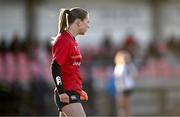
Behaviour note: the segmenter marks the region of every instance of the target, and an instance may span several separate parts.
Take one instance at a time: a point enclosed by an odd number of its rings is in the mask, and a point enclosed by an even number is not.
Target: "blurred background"
[[[83,105],[88,116],[117,116],[117,111],[115,97],[116,93],[113,83],[114,57],[115,53],[120,49],[128,50],[137,69],[138,74],[135,78],[135,85],[134,90],[130,98],[130,114],[135,116],[142,115],[180,115],[180,53],[180,0],[0,0],[0,115],[13,115],[17,116],[30,115],[41,115],[52,116],[59,115],[53,100],[53,90],[54,86],[50,71],[51,55],[51,37],[55,36],[57,32],[58,15],[61,8],[81,7],[88,10],[90,15],[90,28],[85,36],[76,37],[82,53],[83,59],[81,66],[81,73],[83,81],[83,89],[89,93],[89,101]]]

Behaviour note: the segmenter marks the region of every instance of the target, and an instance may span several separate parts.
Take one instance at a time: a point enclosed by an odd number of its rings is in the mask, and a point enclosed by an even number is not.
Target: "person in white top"
[[[135,76],[136,78],[137,72],[136,68],[131,59],[131,55],[126,51],[121,50],[117,52],[114,59],[115,65],[114,71],[115,85],[115,86],[117,97],[116,101],[117,99],[118,115],[119,113],[124,117],[128,117],[130,115],[129,110],[129,99],[130,95],[132,92],[135,86],[135,82],[134,80]]]

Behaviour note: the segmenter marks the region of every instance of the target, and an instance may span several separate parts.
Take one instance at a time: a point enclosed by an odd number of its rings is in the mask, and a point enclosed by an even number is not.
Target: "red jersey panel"
[[[79,94],[81,94],[82,86],[82,81],[80,75],[80,66],[82,57],[80,51],[78,47],[78,45],[73,37],[67,32],[63,32],[58,38],[52,48],[53,60],[56,60],[57,62],[61,67],[61,73],[63,86],[65,91],[74,91],[78,93]]]

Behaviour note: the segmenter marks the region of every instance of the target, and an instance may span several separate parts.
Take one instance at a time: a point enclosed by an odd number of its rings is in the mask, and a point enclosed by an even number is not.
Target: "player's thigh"
[[[73,103],[69,104],[63,107],[62,110],[67,116],[73,116],[86,117],[86,115],[83,108],[81,103]]]

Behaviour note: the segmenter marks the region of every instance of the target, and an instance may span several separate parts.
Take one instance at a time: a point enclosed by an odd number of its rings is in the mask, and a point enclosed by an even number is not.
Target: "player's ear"
[[[81,20],[80,19],[76,19],[76,21],[75,22],[78,27],[81,25]]]

